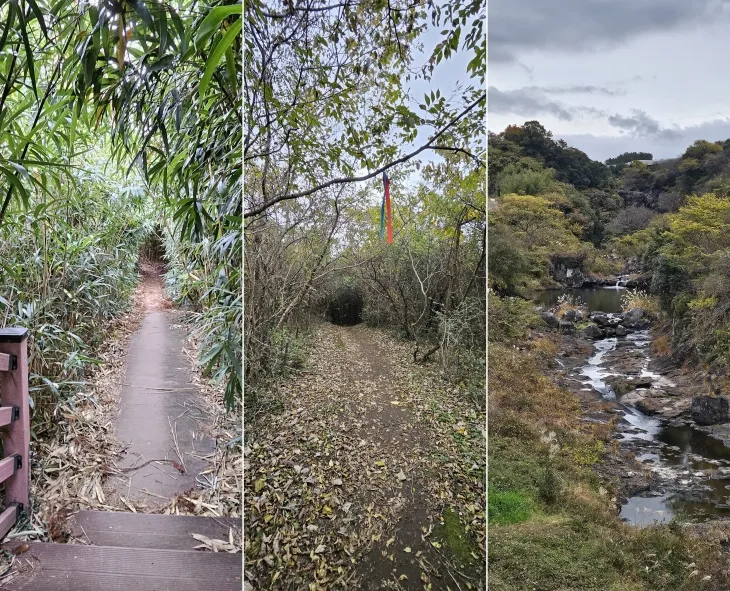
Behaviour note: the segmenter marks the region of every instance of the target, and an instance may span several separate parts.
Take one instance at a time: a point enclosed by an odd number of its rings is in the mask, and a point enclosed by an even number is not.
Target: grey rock
[[[566,320],[561,320],[559,321],[559,325],[558,327],[560,332],[562,332],[569,333],[574,331],[575,330],[575,326],[573,322],[565,321]]]
[[[648,319],[646,318],[646,314],[644,310],[640,308],[635,308],[630,310],[624,314],[622,323],[625,327],[634,328],[638,328],[643,327],[648,325]]]
[[[651,377],[645,376],[640,376],[633,379],[632,382],[636,388],[648,388],[652,386],[653,380]]]
[[[556,315],[550,312],[540,312],[540,316],[547,325],[551,328],[559,328],[560,324],[560,320],[558,319]]]
[[[604,327],[609,324],[609,316],[602,312],[595,312],[590,315],[590,319],[599,326]]]
[[[627,328],[621,325],[620,325],[615,328],[616,336],[623,337],[629,334],[631,331]]]
[[[690,411],[693,421],[698,424],[705,426],[730,422],[730,403],[726,397],[719,397],[699,396],[692,399]]]
[[[570,322],[577,322],[583,319],[583,314],[580,310],[576,309],[572,309],[565,312],[563,316],[563,320]]]
[[[594,324],[591,324],[583,329],[583,335],[588,338],[595,340],[599,339],[604,338],[605,334],[603,330]]]

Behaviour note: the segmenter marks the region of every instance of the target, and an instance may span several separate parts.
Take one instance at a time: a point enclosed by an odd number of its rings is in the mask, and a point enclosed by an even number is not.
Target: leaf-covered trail
[[[371,328],[322,325],[317,332],[306,370],[280,383],[271,395],[280,398],[282,411],[247,425],[244,470],[245,489],[246,577],[253,589],[482,589],[485,524],[484,461],[484,414],[476,410],[466,394],[440,378],[437,366],[416,366],[409,345]]]

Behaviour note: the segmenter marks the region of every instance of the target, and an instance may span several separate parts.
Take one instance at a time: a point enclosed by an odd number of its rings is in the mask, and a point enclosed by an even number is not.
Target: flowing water
[[[623,338],[606,338],[595,342],[593,354],[575,376],[583,382],[585,388],[595,390],[603,397],[618,404],[623,424],[618,433],[622,445],[634,451],[638,459],[653,476],[652,490],[629,499],[621,511],[621,517],[634,525],[643,526],[676,518],[688,521],[702,521],[721,516],[730,516],[730,448],[721,441],[693,427],[672,425],[667,421],[648,416],[629,404],[623,404],[605,379],[610,376],[623,375],[606,360],[606,356],[616,348],[620,341],[631,341],[630,347],[643,352],[645,359],[640,376],[652,378],[652,387],[668,391],[676,387],[671,381],[648,370],[650,336],[647,331],[640,331]],[[589,306],[589,310],[613,313],[620,311],[621,290],[609,288],[552,290],[541,294],[537,299],[543,305],[554,305],[562,294],[576,295]]]

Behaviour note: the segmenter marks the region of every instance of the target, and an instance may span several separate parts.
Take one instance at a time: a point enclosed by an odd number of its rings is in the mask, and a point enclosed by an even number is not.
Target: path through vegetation
[[[362,326],[342,327],[323,325],[318,328],[307,368],[295,377],[280,382],[272,396],[278,397],[281,412],[247,427],[244,469],[246,518],[246,577],[255,589],[444,589],[479,589],[483,583],[484,543],[484,414],[475,410],[465,393],[441,379],[436,365],[420,366],[413,364],[410,346],[376,330]]]
[[[116,426],[116,436],[128,445],[124,458],[118,465],[119,473],[115,483],[117,492],[129,500],[171,499],[177,494],[195,488],[197,474],[207,467],[206,457],[214,451],[215,443],[204,434],[210,419],[201,406],[199,389],[189,378],[189,361],[182,352],[186,334],[181,327],[175,326],[169,310],[170,302],[165,298],[160,270],[146,263],[143,267],[140,302],[144,307],[142,323],[131,339],[127,356],[126,373],[120,396],[120,413]]]

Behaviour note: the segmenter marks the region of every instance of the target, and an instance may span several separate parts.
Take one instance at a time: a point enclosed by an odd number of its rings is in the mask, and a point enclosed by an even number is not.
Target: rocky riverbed
[[[626,313],[595,311],[590,313],[585,309],[568,310],[557,316],[553,310],[541,309],[540,314],[551,329],[559,334],[560,348],[554,372],[559,383],[577,394],[584,409],[584,420],[615,425],[613,436],[615,443],[598,469],[604,479],[612,483],[618,509],[627,521],[639,526],[679,518],[685,521],[702,521],[730,516],[730,405],[715,397],[709,398],[710,388],[701,373],[675,367],[667,360],[657,358],[651,349],[651,316],[638,309]]]

